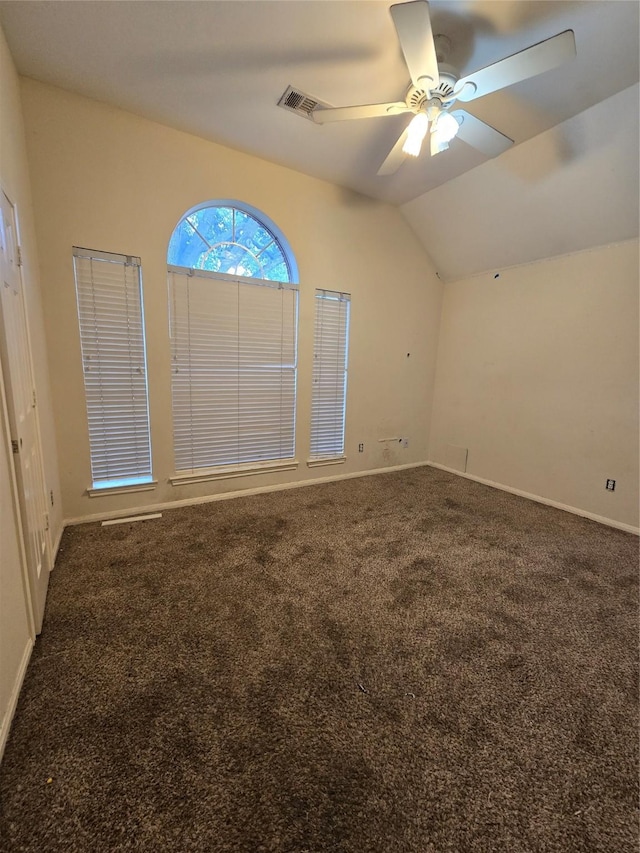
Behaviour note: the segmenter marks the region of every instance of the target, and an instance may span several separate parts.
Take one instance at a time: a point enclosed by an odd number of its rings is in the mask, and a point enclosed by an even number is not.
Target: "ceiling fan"
[[[344,107],[316,107],[310,116],[318,124],[330,122],[410,113],[414,115],[378,171],[377,175],[390,175],[400,167],[406,155],[417,157],[425,137],[430,130],[430,154],[434,155],[448,148],[452,138],[457,137],[490,157],[497,156],[513,144],[513,140],[462,109],[450,110],[456,101],[468,102],[554,68],[576,55],[574,31],[567,30],[460,79],[455,68],[446,63],[452,43],[445,35],[433,34],[428,0],[415,0],[391,6],[390,11],[412,83],[404,101]]]

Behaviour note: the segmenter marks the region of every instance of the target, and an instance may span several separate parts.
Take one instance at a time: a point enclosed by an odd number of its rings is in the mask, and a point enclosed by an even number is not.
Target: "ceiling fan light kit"
[[[304,116],[318,124],[407,113],[414,113],[412,118],[378,171],[378,175],[392,175],[403,163],[406,155],[418,157],[424,138],[430,132],[430,151],[433,156],[447,149],[456,136],[489,157],[496,157],[513,144],[513,140],[464,110],[450,111],[455,101],[469,102],[557,67],[577,55],[573,30],[567,30],[461,78],[456,69],[447,63],[451,49],[450,39],[444,34],[433,34],[428,0],[413,0],[391,6],[390,11],[411,81],[405,101],[331,108],[319,101],[309,108],[309,101],[304,102]],[[292,103],[282,104],[287,95],[292,100],[289,87],[279,104],[292,110]]]
[[[428,130],[429,120],[427,116],[424,112],[419,112],[413,118],[407,128],[407,136],[402,148],[403,152],[412,156],[417,157],[420,153],[422,142]]]

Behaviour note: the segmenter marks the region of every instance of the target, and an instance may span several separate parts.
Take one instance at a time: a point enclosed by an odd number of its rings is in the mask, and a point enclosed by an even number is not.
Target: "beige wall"
[[[64,512],[67,519],[214,494],[426,460],[442,288],[425,253],[398,210],[312,178],[35,81],[23,80],[22,89],[44,287],[43,292],[57,425]],[[176,487],[167,483],[173,469],[166,275],[166,247],[173,228],[184,212],[195,204],[217,198],[242,200],[265,212],[282,230],[293,248],[300,270],[300,301],[297,454],[300,464],[298,471]],[[141,256],[148,350],[150,405],[154,469],[158,484],[154,492],[89,498],[90,464],[72,266],[72,245]],[[347,410],[346,465],[307,469],[313,334],[313,293],[317,287],[347,291],[353,294]],[[380,443],[379,438],[408,437],[408,449]],[[365,453],[358,454],[358,443],[365,443]]]
[[[637,528],[638,524],[638,242],[634,241],[510,269],[447,284],[444,297],[429,459],[445,465],[456,457],[450,446],[468,448],[467,473]],[[607,477],[617,480],[615,493],[604,490]]]
[[[52,539],[56,541],[62,529],[61,500],[57,474],[56,450],[48,380],[47,361],[38,282],[38,272],[32,208],[18,77],[3,34],[0,29],[0,186],[16,207],[23,258],[23,279],[34,360],[35,379],[42,436],[47,492],[53,491],[54,505],[50,509]],[[13,501],[13,465],[8,443],[10,438],[5,417],[3,376],[0,369],[0,421],[0,538],[0,753],[6,735],[9,718],[32,642],[32,634],[27,612],[25,583],[20,558],[20,534]]]

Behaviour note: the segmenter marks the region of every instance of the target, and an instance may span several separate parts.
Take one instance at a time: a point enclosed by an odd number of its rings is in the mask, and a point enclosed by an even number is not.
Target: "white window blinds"
[[[74,265],[90,443],[91,467],[94,488],[116,487],[151,481],[151,459],[140,265],[138,258],[74,248]]]
[[[240,279],[198,270],[188,273],[183,269],[169,266],[170,326],[173,364],[172,387],[175,462],[177,472],[194,472],[201,469],[294,458],[295,450],[295,407],[297,340],[297,290],[294,285],[244,278]]]
[[[334,458],[344,455],[344,443],[350,298],[349,294],[316,289],[315,300],[315,323],[310,458]]]

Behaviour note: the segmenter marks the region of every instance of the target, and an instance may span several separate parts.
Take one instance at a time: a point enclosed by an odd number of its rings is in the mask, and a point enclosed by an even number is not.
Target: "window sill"
[[[346,456],[341,456],[339,457],[324,457],[312,458],[307,460],[307,466],[311,468],[312,467],[318,467],[332,465],[342,464],[346,462]]]
[[[87,489],[87,493],[90,498],[105,496],[139,492],[154,490],[158,483],[155,479],[148,482],[118,486],[92,487]]]
[[[223,466],[215,468],[202,469],[192,472],[178,473],[168,479],[173,486],[185,485],[203,482],[249,476],[266,473],[294,470],[298,468],[298,461],[293,459],[280,462],[255,463],[241,466]]]

